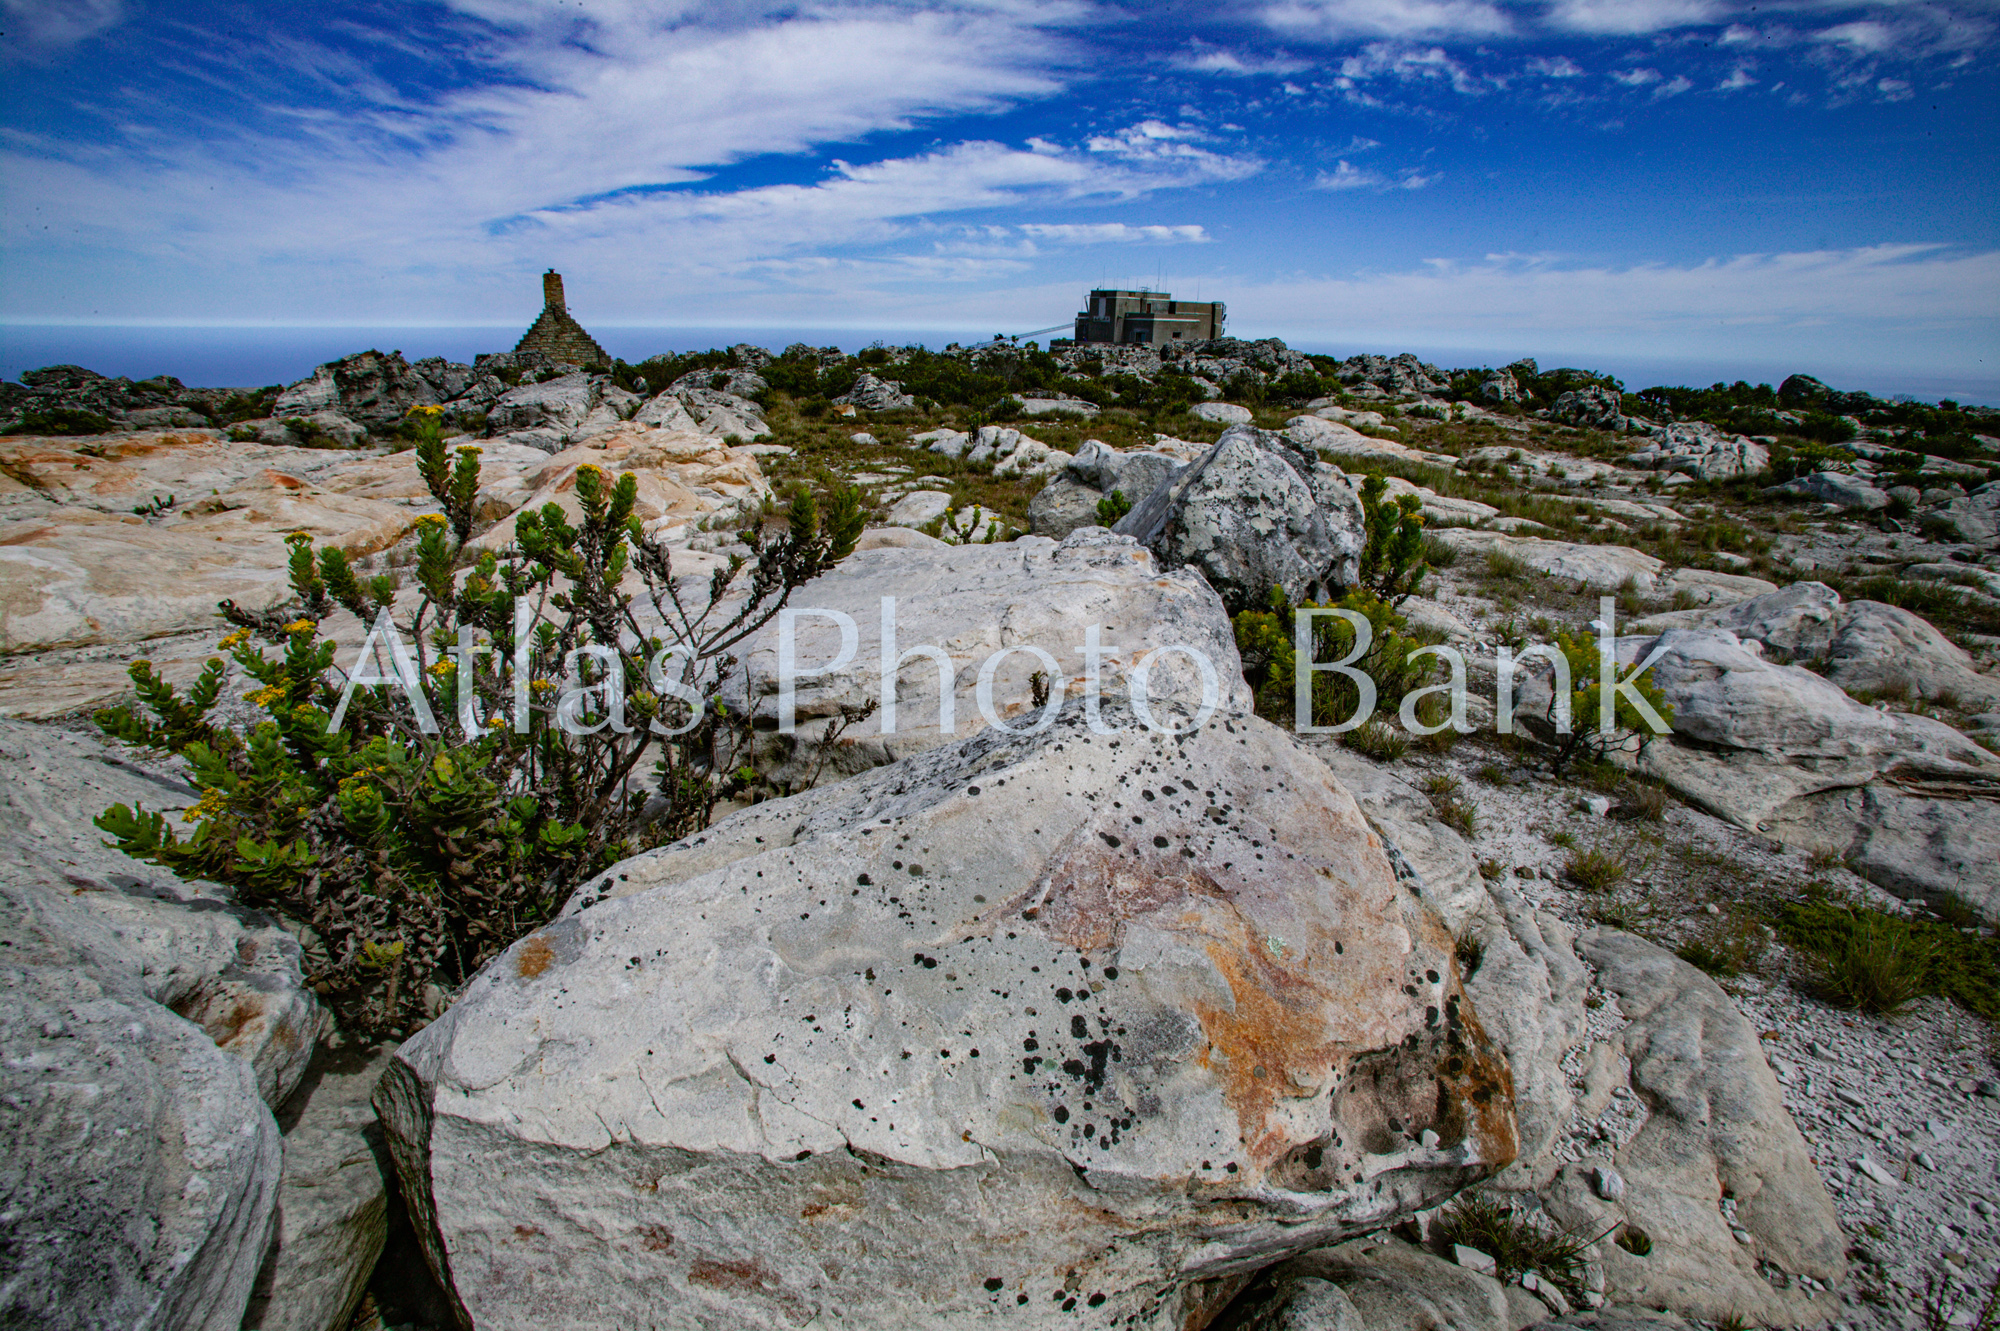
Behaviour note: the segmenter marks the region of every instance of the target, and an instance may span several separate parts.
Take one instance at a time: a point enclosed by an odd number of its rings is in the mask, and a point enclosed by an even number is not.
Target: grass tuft
[[[1516,1209],[1513,1204],[1478,1193],[1462,1193],[1432,1221],[1432,1238],[1445,1245],[1458,1244],[1484,1252],[1495,1260],[1499,1280],[1509,1283],[1528,1271],[1559,1288],[1572,1302],[1583,1302],[1588,1249],[1598,1236],[1587,1237],[1550,1228],[1546,1222]]]
[[[1590,891],[1607,891],[1626,877],[1626,866],[1623,858],[1614,852],[1595,847],[1575,849],[1569,856],[1564,867],[1565,878]]]

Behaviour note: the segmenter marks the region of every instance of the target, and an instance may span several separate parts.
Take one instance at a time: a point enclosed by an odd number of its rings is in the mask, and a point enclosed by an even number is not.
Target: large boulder
[[[497,435],[538,428],[548,428],[565,435],[582,424],[597,400],[598,386],[586,371],[577,372],[512,388],[494,402],[488,412],[488,427]]]
[[[1505,404],[1519,403],[1522,399],[1522,392],[1514,375],[1506,368],[1488,374],[1479,387],[1479,395],[1483,400]]]
[[[1592,385],[1586,388],[1562,392],[1550,409],[1550,418],[1566,424],[1616,433],[1623,432],[1627,425],[1627,419],[1622,411],[1622,396],[1617,390],[1601,385]]]
[[[219,887],[182,881],[105,846],[90,817],[116,801],[173,811],[196,796],[173,771],[87,736],[12,722],[0,727],[0,939],[0,1150],[0,1214],[6,1215],[9,1242],[0,1245],[0,1320],[53,1328],[128,1326],[236,1331],[272,1232],[280,1175],[280,1138],[269,1108],[290,1095],[307,1066],[321,1021],[316,999],[301,983],[299,945],[265,918],[235,906]]]
[[[731,690],[759,721],[763,767],[779,783],[801,785],[820,760],[816,741],[828,719],[881,698],[883,597],[893,598],[897,655],[928,645],[940,649],[951,663],[954,704],[951,733],[940,732],[940,667],[929,657],[914,656],[899,669],[893,732],[883,711],[850,727],[829,762],[832,773],[859,771],[959,738],[986,725],[976,698],[982,667],[995,652],[1034,646],[1056,658],[1053,672],[1028,651],[1014,651],[997,665],[991,679],[992,707],[1008,727],[1032,722],[1033,673],[1047,670],[1052,691],[1077,696],[1085,688],[1088,666],[1082,654],[1090,625],[1100,626],[1099,689],[1107,700],[1127,695],[1138,662],[1153,650],[1178,645],[1201,651],[1214,671],[1219,703],[1227,712],[1250,708],[1229,617],[1213,591],[1191,572],[1163,570],[1149,552],[1130,539],[1092,525],[1056,542],[1034,536],[999,544],[864,550],[795,592],[795,662],[800,672],[817,671],[840,654],[841,627],[815,609],[847,615],[857,627],[856,655],[844,665],[797,678],[794,691],[797,732],[789,737],[778,730],[778,626],[775,622],[745,643]],[[1183,653],[1163,652],[1148,672],[1150,696],[1197,706],[1204,690],[1199,667]]]
[[[1854,701],[1839,686],[1808,669],[1767,661],[1759,644],[1718,629],[1669,629],[1656,640],[1664,652],[1651,675],[1673,709],[1671,739],[1648,744],[1636,757],[1638,767],[1712,813],[1800,848],[1850,854],[1869,878],[1905,896],[1958,900],[1988,919],[2000,920],[2000,866],[1989,849],[2000,841],[2000,759],[1938,720],[1877,709]],[[1619,641],[1618,658],[1628,666],[1651,653],[1656,639],[1629,636]],[[1523,710],[1538,711],[1547,686],[1538,676],[1521,695],[1539,689]]]
[[[1515,1331],[1506,1289],[1492,1276],[1459,1266],[1419,1247],[1382,1235],[1305,1253],[1260,1274],[1219,1323],[1218,1331],[1459,1331]]]
[[[271,412],[275,418],[304,417],[323,411],[334,411],[370,427],[394,426],[413,406],[438,404],[443,398],[438,385],[407,363],[398,352],[386,354],[371,350],[318,366],[312,376],[293,384],[278,396]]]
[[[1359,497],[1345,476],[1277,433],[1233,425],[1201,460],[1135,507],[1113,529],[1146,544],[1169,567],[1197,567],[1233,613],[1266,603],[1274,587],[1294,603],[1325,597],[1355,580],[1364,532]]]
[[[1838,472],[1818,471],[1771,488],[1766,493],[1809,499],[1851,510],[1878,511],[1888,506],[1889,498],[1886,492],[1854,476]]]
[[[1846,1272],[1845,1242],[1835,1209],[1762,1052],[1756,1029],[1711,978],[1668,952],[1630,934],[1599,928],[1580,939],[1580,949],[1628,1022],[1615,1038],[1630,1088],[1650,1110],[1636,1134],[1615,1151],[1612,1163],[1625,1185],[1619,1201],[1605,1201],[1590,1184],[1591,1165],[1571,1165],[1543,1197],[1559,1220],[1593,1236],[1627,1224],[1645,1231],[1652,1249],[1641,1257],[1608,1240],[1594,1245],[1610,1298],[1715,1321],[1733,1315],[1767,1326],[1819,1326],[1834,1308],[1828,1295],[1816,1298],[1789,1279],[1783,1287],[1766,1276],[1767,1269],[1837,1285]]]
[[[873,374],[864,372],[859,375],[850,391],[835,400],[837,404],[851,405],[868,412],[886,412],[915,410],[915,398],[903,390],[899,382],[879,378]]]
[[[1628,585],[1643,592],[1653,590],[1665,571],[1665,562],[1634,548],[1615,545],[1580,544],[1460,528],[1443,528],[1436,533],[1437,538],[1464,556],[1501,556],[1528,570],[1599,591],[1616,591]]]
[[[1185,470],[1187,462],[1172,453],[1154,450],[1118,451],[1093,438],[1085,442],[1030,504],[1028,514],[1031,532],[1059,539],[1079,527],[1098,524],[1097,503],[1116,491],[1134,507]]]
[[[1098,735],[1074,702],[1040,735],[987,732],[838,784],[751,808],[685,841],[620,864],[480,974],[448,1013],[401,1048],[376,1100],[431,1260],[479,1327],[796,1326],[812,1320],[923,1329],[1003,1314],[1022,1327],[1178,1327],[1240,1273],[1395,1222],[1504,1164],[1515,1151],[1507,1077],[1456,982],[1450,937],[1398,879],[1353,802],[1321,763],[1275,726],[1241,715],[1170,738],[1109,707]]]
[[[1649,429],[1650,438],[1638,451],[1624,459],[1629,466],[1686,474],[1696,480],[1723,480],[1742,475],[1758,475],[1769,469],[1769,452],[1766,446],[1751,439],[1727,433],[1708,422],[1674,422]]]

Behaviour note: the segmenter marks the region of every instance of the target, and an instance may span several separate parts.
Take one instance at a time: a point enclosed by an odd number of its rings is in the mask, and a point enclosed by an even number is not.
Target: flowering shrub
[[[419,520],[412,596],[387,575],[363,581],[341,552],[294,534],[288,564],[294,603],[272,615],[221,605],[235,629],[220,644],[259,687],[247,696],[265,718],[242,734],[212,720],[226,668],[214,658],[184,696],[140,660],[130,669],[141,706],[99,712],[99,726],[118,738],[182,755],[203,797],[184,814],[185,837],[160,813],[116,805],[96,820],[122,850],[189,876],[234,885],[242,901],[285,917],[303,936],[311,981],[354,1035],[400,1037],[430,1017],[493,955],[550,918],[575,888],[620,858],[702,828],[744,780],[735,769],[750,740],[748,721],[721,700],[734,648],[774,617],[796,587],[846,558],[864,524],[856,492],[837,492],[824,509],[803,489],[792,499],[784,531],[772,537],[754,519],[738,534],[743,545],[696,590],[677,583],[668,549],[645,538],[634,512],[636,481],[586,466],[576,472],[577,523],[555,504],[517,514],[514,544],[502,553],[469,551],[479,474],[477,448],[446,449],[435,412],[414,417],[417,470],[444,511]],[[321,624],[338,608],[373,627],[353,677],[341,670]],[[369,648],[385,646],[395,668],[378,674],[369,667]],[[645,587],[643,598],[621,590],[630,574]]]

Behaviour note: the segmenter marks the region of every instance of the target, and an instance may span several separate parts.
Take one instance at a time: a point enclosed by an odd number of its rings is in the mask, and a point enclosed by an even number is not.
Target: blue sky
[[[19,323],[524,324],[538,304],[536,273],[557,266],[585,323],[1024,331],[1066,319],[1087,286],[1153,284],[1230,303],[1232,332],[1318,346],[1552,357],[1585,364],[1708,362],[1808,369],[1859,386],[1888,379],[1987,396],[2000,386],[2000,104],[1994,71],[2000,0],[1264,0],[1260,3],[758,3],[496,0],[298,5],[1,0],[0,320]]]

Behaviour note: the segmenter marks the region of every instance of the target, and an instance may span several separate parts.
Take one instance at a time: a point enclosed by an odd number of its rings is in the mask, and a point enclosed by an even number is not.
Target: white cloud
[[[1376,42],[1365,45],[1358,54],[1345,58],[1339,68],[1340,78],[1353,81],[1387,78],[1406,83],[1446,82],[1457,92],[1474,93],[1482,91],[1479,81],[1440,46],[1422,47],[1396,42]]]
[[[1411,270],[1315,280],[1292,276],[1234,290],[1229,297],[1233,323],[1294,338],[1334,338],[1362,348],[1414,344],[1451,347],[1596,348],[1596,354],[1747,358],[1758,363],[1790,357],[1838,356],[1844,361],[1974,374],[1989,383],[2000,346],[1994,311],[2000,310],[2000,251],[1960,252],[1929,245],[1884,245],[1856,249],[1739,255],[1691,264],[1589,265],[1543,256],[1493,256],[1478,262],[1438,261]]]
[[[1657,70],[1650,68],[1635,68],[1630,70],[1612,71],[1611,76],[1614,80],[1629,87],[1639,87],[1659,82],[1663,76]]]
[[[0,14],[11,34],[21,45],[31,49],[45,49],[69,46],[117,26],[124,18],[123,0],[0,0]]]
[[[1739,65],[1732,72],[1727,79],[1717,85],[1717,91],[1735,91],[1756,85],[1759,81],[1751,75],[1746,67]]]
[[[1199,225],[1131,225],[1123,223],[1101,223],[1097,224],[1023,224],[1018,229],[1037,241],[1068,245],[1159,243],[1207,243],[1211,238],[1204,227]]]
[[[1335,171],[1320,171],[1313,184],[1313,188],[1331,191],[1366,189],[1381,192],[1396,189],[1413,191],[1425,188],[1442,177],[1441,171],[1425,174],[1418,168],[1404,168],[1391,176],[1377,171],[1354,167],[1349,161],[1337,160]]]
[[[1645,34],[1680,27],[1716,22],[1727,11],[1721,0],[1556,0],[1547,13],[1550,25],[1564,31],[1605,35]]]
[[[1187,126],[1174,126],[1150,118],[1115,134],[1091,136],[1085,143],[1088,152],[1138,164],[1163,174],[1177,184],[1192,184],[1240,179],[1256,173],[1263,164],[1255,158],[1228,156],[1199,146],[1189,140],[1208,137],[1200,130]]]
[[[1487,0],[1281,0],[1262,9],[1261,16],[1270,29],[1300,37],[1331,41],[1350,37],[1499,36],[1514,32],[1514,22],[1500,6]]]
[[[1527,74],[1545,78],[1564,79],[1580,77],[1586,72],[1565,55],[1553,58],[1541,57],[1531,57],[1527,62],[1525,67]]]
[[[1174,55],[1171,63],[1177,67],[1195,72],[1237,76],[1292,74],[1310,68],[1312,62],[1279,55],[1261,56],[1245,55],[1195,39],[1185,51]]]
[[[1684,75],[1676,75],[1674,78],[1656,87],[1652,93],[1654,100],[1661,100],[1677,96],[1693,88],[1693,82]]]

